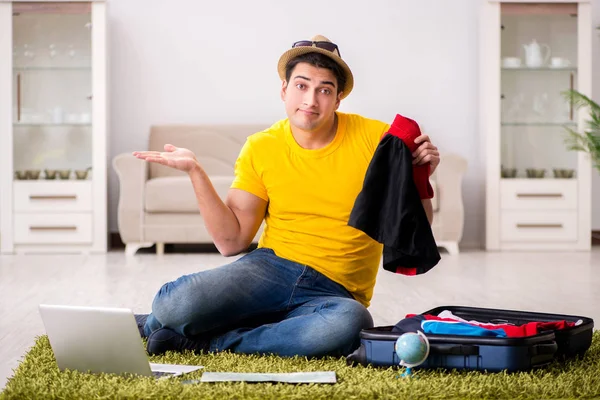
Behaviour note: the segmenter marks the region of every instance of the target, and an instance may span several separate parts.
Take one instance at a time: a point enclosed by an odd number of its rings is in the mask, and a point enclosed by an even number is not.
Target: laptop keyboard
[[[153,376],[156,377],[171,376],[176,374],[174,372],[156,371],[152,371]]]

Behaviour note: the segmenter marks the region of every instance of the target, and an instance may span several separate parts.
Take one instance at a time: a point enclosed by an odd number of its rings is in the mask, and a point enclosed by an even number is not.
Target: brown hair
[[[286,81],[289,82],[292,71],[298,63],[304,62],[318,68],[324,68],[332,71],[332,72],[336,78],[338,85],[337,92],[338,94],[344,90],[346,78],[342,69],[334,60],[322,54],[314,52],[303,54],[291,59],[286,66]]]

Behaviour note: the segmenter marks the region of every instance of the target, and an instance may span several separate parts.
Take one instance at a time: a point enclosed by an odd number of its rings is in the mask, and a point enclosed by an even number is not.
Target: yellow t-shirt
[[[249,136],[241,151],[235,166],[235,178],[231,187],[247,191],[269,202],[265,222],[265,227],[258,246],[272,249],[278,256],[313,268],[346,288],[361,303],[368,307],[372,295],[383,247],[361,231],[347,225],[356,198],[361,191],[366,171],[383,134],[390,128],[388,124],[356,115],[338,112],[338,125],[335,139],[324,148],[311,150],[300,147],[292,135],[288,118],[276,123],[264,131]]]

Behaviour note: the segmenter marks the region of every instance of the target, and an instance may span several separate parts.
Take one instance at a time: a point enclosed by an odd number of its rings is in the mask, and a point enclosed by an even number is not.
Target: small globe
[[[429,343],[426,336],[420,331],[416,333],[410,332],[405,333],[397,338],[395,345],[395,352],[400,360],[400,364],[405,366],[412,367],[417,366],[424,362],[427,358],[429,353]]]

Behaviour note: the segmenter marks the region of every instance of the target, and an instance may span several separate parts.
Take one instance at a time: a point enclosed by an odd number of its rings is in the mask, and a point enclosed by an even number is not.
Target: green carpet
[[[290,398],[329,399],[355,399],[359,398],[380,399],[473,398],[532,399],[600,397],[600,331],[595,331],[592,345],[583,358],[562,363],[556,362],[545,368],[525,373],[492,373],[428,370],[416,371],[414,379],[396,378],[402,369],[381,369],[369,367],[347,367],[344,359],[308,360],[301,358],[286,359],[272,356],[266,357],[239,355],[227,353],[199,355],[170,353],[163,357],[152,357],[153,362],[192,364],[204,365],[206,371],[267,372],[284,372],[333,370],[337,372],[338,383],[333,385],[305,384],[298,385],[263,383],[210,383],[182,384],[183,379],[200,379],[202,372],[198,371],[183,377],[158,380],[149,378],[83,374],[71,371],[59,372],[46,335],[39,337],[9,380],[5,389],[0,395],[0,399],[96,399],[122,398],[143,399],[149,398],[172,399],[224,399],[228,398],[273,399]]]

